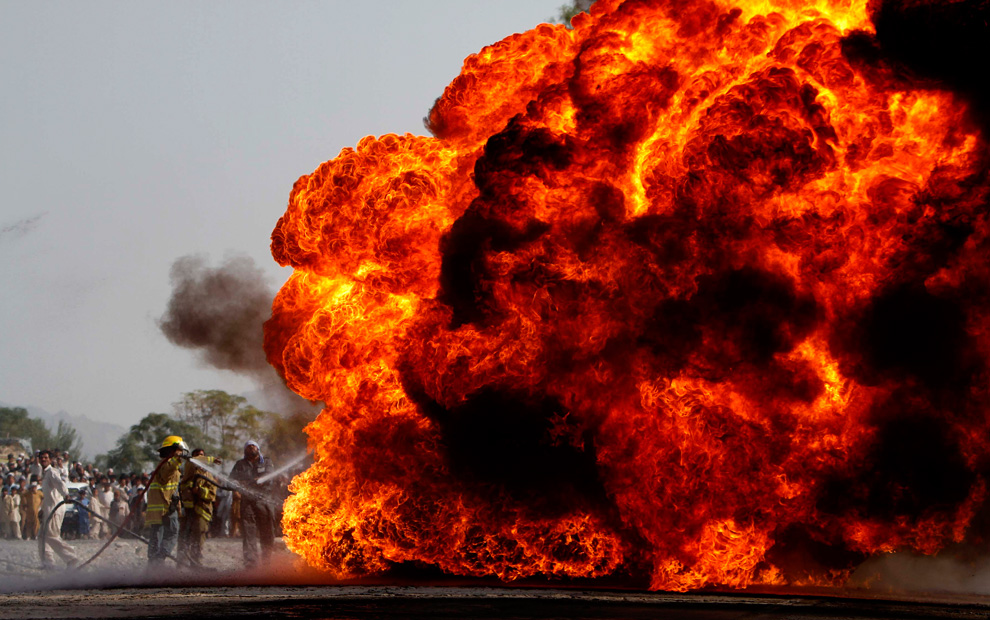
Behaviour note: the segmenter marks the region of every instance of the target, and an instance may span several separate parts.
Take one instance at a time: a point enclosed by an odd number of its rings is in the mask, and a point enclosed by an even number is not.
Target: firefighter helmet
[[[159,450],[163,449],[178,445],[183,451],[189,451],[188,447],[181,437],[173,435],[165,438]]]

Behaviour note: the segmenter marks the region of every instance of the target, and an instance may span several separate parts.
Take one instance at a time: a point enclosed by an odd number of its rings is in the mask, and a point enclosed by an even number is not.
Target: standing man
[[[183,507],[183,513],[180,519],[179,552],[179,559],[181,563],[192,568],[202,568],[202,551],[213,514],[213,505],[216,494],[216,479],[211,473],[202,468],[196,466],[196,462],[206,465],[220,465],[223,461],[218,457],[207,457],[203,449],[197,448],[185,465],[179,489]]]
[[[103,501],[105,495],[101,492],[105,484],[105,478],[102,476],[97,479],[93,485],[90,507],[97,516],[102,518],[96,518],[92,524],[91,533],[93,538],[97,539],[104,538],[110,535],[109,527],[102,519],[109,518],[109,503],[105,505]]]
[[[179,528],[179,505],[178,486],[181,474],[180,467],[183,455],[189,449],[180,436],[168,436],[163,442],[158,454],[162,460],[150,482],[147,493],[147,507],[144,524],[152,526],[148,544],[148,555],[149,565],[161,565],[174,549],[177,541]]]
[[[241,495],[241,504],[240,511],[243,534],[242,546],[245,564],[249,567],[256,566],[258,559],[257,545],[260,540],[263,563],[268,564],[274,545],[274,513],[271,503],[264,500],[268,493],[270,482],[258,483],[258,479],[274,471],[275,467],[271,460],[264,458],[260,451],[258,443],[252,440],[246,443],[244,449],[244,458],[236,462],[231,472],[231,478],[239,483],[246,489]]]
[[[41,488],[43,497],[41,507],[41,522],[42,530],[39,535],[39,555],[44,569],[54,569],[54,560],[53,549],[71,568],[79,563],[73,547],[61,539],[61,528],[66,506],[55,507],[68,496],[68,488],[62,471],[53,464],[51,451],[44,450],[39,453],[39,463],[42,468],[42,479]]]
[[[113,490],[114,498],[111,505],[111,520],[118,526],[122,525],[129,515],[130,512],[127,492],[117,486]]]
[[[10,488],[3,486],[2,506],[0,506],[0,513],[2,513],[2,519],[3,527],[0,533],[4,538],[21,540],[21,524],[20,495],[15,485]]]
[[[10,538],[9,534],[10,530],[11,516],[9,510],[13,508],[13,503],[9,501],[9,509],[8,506],[8,500],[9,494],[15,491],[11,485],[5,485],[0,488],[0,538]],[[19,506],[17,512],[20,517]]]
[[[96,511],[105,519],[111,519],[111,508],[114,495],[110,481],[106,476],[102,476],[93,494],[93,500],[91,504],[98,507]],[[100,525],[94,524],[94,528],[98,533],[98,538],[106,538],[113,535],[112,529],[106,521],[98,520]]]
[[[21,492],[22,535],[25,540],[29,539],[33,540],[37,538],[39,530],[39,512],[41,508],[43,496],[34,478],[32,478],[31,484]]]
[[[91,501],[86,488],[82,488],[79,492],[78,502],[85,508],[78,511],[78,533],[80,538],[85,539],[90,538],[90,515],[87,509],[91,509]]]
[[[69,452],[60,452],[56,451],[52,453],[54,457],[53,464],[62,472],[62,478],[65,482],[69,480]]]
[[[231,517],[232,492],[229,489],[221,488],[217,490],[217,498],[215,502],[215,512],[211,527],[210,534],[212,538],[226,537],[230,536],[231,531],[229,522]]]
[[[147,498],[145,492],[150,481],[147,474],[143,474],[136,478],[129,501],[129,507],[130,511],[133,515],[130,520],[133,531],[140,532],[144,527],[145,522],[146,502]]]
[[[41,480],[42,474],[43,469],[39,459],[40,451],[37,451],[34,457],[30,461],[28,465],[28,471],[30,476],[39,480]]]

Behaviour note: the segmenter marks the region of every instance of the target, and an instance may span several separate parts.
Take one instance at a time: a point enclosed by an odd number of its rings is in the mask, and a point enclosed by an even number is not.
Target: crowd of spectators
[[[150,472],[116,473],[112,467],[102,471],[92,464],[73,461],[67,452],[59,452],[52,465],[61,469],[68,484],[72,498],[99,516],[71,506],[62,524],[62,536],[67,539],[99,539],[111,536],[114,529],[104,519],[118,525],[126,523],[126,530],[140,533],[144,527],[144,515],[146,508],[145,490],[150,482]],[[0,537],[10,539],[37,539],[40,527],[38,516],[42,495],[40,484],[42,471],[37,452],[32,456],[17,456],[8,453],[6,460],[0,464],[0,476],[2,480],[2,502],[0,506]],[[239,536],[239,496],[224,489],[219,489],[214,506],[214,517],[209,533],[211,537]]]

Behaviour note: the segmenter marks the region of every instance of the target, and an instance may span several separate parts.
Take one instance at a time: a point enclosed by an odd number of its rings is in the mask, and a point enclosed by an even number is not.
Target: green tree
[[[30,439],[34,450],[48,448],[52,438],[49,428],[40,420],[30,417],[27,410],[22,407],[15,407],[11,408],[3,407],[0,411],[0,435],[7,437]]]
[[[117,441],[115,448],[97,458],[96,463],[102,470],[109,466],[119,471],[146,471],[158,461],[157,452],[162,440],[169,435],[181,435],[191,449],[202,448],[209,454],[219,456],[230,463],[242,457],[244,441],[252,438],[263,444],[264,450],[280,460],[293,458],[306,451],[306,437],[302,430],[313,418],[312,412],[298,412],[287,417],[249,405],[246,398],[217,390],[201,390],[184,394],[174,405],[174,415],[155,413],[148,414]]]
[[[69,422],[59,421],[54,435],[42,420],[31,417],[26,409],[22,407],[7,408],[3,406],[0,410],[0,436],[30,439],[33,449],[56,449],[60,451],[66,451],[73,455],[77,456],[81,453],[83,445],[74,427]]]
[[[279,418],[277,414],[267,411],[258,409],[252,405],[247,405],[235,411],[235,422],[233,435],[234,441],[232,448],[237,450],[249,439],[258,439],[267,436],[275,420]]]
[[[69,423],[61,419],[58,424],[55,432],[51,439],[49,447],[56,450],[68,452],[71,457],[78,458],[82,451],[83,445],[75,428]]]
[[[241,396],[229,394],[221,390],[200,390],[184,394],[181,400],[173,404],[176,418],[204,430],[207,435],[216,439],[217,450],[215,454],[227,460],[241,458],[243,442],[250,438],[259,438],[267,431],[276,415],[270,412],[264,411],[247,404],[247,399]]]
[[[266,436],[268,450],[279,459],[276,463],[280,465],[286,460],[294,457],[307,449],[307,437],[303,429],[313,420],[313,415],[308,412],[297,412],[287,416],[276,416],[272,419],[270,428]]]
[[[30,440],[34,450],[45,449],[50,449],[69,452],[72,456],[77,456],[82,452],[83,444],[77,432],[71,424],[65,421],[59,421],[54,435],[42,420],[31,417],[26,409],[22,407],[7,408],[3,406],[0,410],[0,436],[8,437],[25,438]]]
[[[201,447],[209,453],[213,453],[217,447],[202,430],[193,424],[162,413],[149,413],[117,440],[116,446],[107,453],[97,458],[96,464],[103,469],[111,467],[120,472],[134,472],[147,471],[159,461],[158,451],[164,438],[173,435],[181,436],[191,449]]]

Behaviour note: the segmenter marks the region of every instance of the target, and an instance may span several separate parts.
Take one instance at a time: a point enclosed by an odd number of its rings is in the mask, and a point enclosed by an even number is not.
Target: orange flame
[[[409,561],[459,575],[590,577],[621,574],[648,579],[651,588],[681,590],[717,585],[841,582],[865,555],[902,549],[929,553],[962,538],[986,491],[979,467],[987,452],[990,294],[978,286],[987,281],[986,143],[953,95],[905,79],[886,64],[843,51],[850,33],[871,33],[865,2],[598,1],[568,29],[544,24],[471,55],[428,117],[434,137],[370,136],[298,181],[271,239],[274,258],[296,270],[279,294],[266,329],[266,354],[294,391],[328,405],[307,429],[317,462],[293,481],[283,523],[287,544],[310,564],[342,577],[380,572]]]

